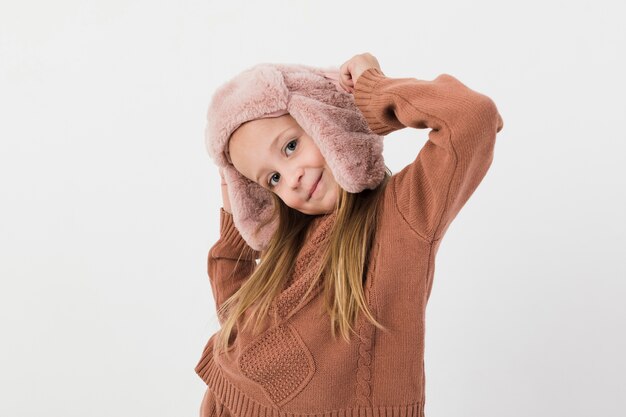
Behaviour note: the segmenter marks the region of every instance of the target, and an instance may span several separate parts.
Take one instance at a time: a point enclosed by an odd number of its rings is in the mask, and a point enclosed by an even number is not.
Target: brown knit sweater
[[[389,78],[371,67],[359,77],[355,89],[355,101],[374,132],[383,135],[405,127],[430,128],[429,138],[413,162],[390,178],[377,219],[378,223],[364,285],[368,305],[377,320],[390,330],[379,331],[361,315],[356,325],[359,335],[348,344],[341,338],[331,339],[329,321],[320,319],[318,313],[324,309],[319,288],[302,301],[316,260],[336,214],[316,216],[314,227],[299,254],[293,275],[275,303],[280,323],[253,337],[243,332],[236,336],[229,358],[212,350],[215,333],[207,343],[195,370],[208,386],[201,407],[201,416],[345,417],[350,416],[423,416],[425,400],[424,347],[425,311],[432,286],[436,253],[447,228],[482,180],[492,162],[496,133],[502,129],[503,121],[493,101],[488,97],[469,88],[452,76],[443,74],[431,81],[408,78]],[[254,269],[259,253],[248,246],[234,226],[231,215],[220,209],[220,238],[209,251],[208,272],[217,308],[236,291]]]

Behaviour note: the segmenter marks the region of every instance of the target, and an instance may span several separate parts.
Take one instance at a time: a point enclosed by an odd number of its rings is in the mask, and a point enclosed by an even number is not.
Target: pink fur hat
[[[265,249],[278,225],[278,217],[255,233],[261,223],[272,218],[274,212],[270,191],[243,176],[232,164],[228,156],[228,142],[231,135],[241,124],[258,118],[273,117],[289,113],[308,135],[314,140],[338,184],[348,192],[356,193],[368,189],[374,189],[384,179],[383,137],[372,132],[363,115],[354,102],[353,95],[344,91],[339,85],[339,68],[316,68],[303,65],[262,63],[249,68],[218,88],[213,95],[209,106],[205,134],[206,146],[210,156],[217,166],[222,168],[228,191],[234,223],[244,240],[255,250]]]

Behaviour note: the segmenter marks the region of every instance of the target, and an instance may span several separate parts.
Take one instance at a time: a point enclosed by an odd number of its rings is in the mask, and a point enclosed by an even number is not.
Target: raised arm
[[[256,265],[255,259],[259,258],[260,252],[252,249],[241,236],[235,226],[231,214],[220,208],[220,238],[210,249],[208,253],[207,268],[217,312],[225,300],[226,300],[237,291],[243,283],[252,273]],[[224,319],[218,313],[218,319],[221,325]]]
[[[381,136],[405,127],[430,128],[429,139],[419,152],[415,160],[395,175],[389,184],[393,189],[397,210],[411,228],[421,237],[430,242],[441,239],[450,224],[482,180],[492,162],[496,133],[502,129],[503,121],[494,102],[488,97],[469,88],[451,75],[441,74],[432,81],[420,80],[413,78],[389,78],[376,68],[369,68],[357,79],[354,91],[355,102],[366,118],[371,129]]]

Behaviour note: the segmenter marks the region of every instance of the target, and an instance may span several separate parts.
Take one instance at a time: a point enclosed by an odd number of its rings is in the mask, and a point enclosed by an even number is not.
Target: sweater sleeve
[[[232,215],[220,207],[220,238],[210,249],[208,253],[207,268],[219,322],[223,324],[223,318],[219,313],[219,309],[224,302],[235,293],[251,274],[256,266],[255,259],[259,258],[260,252],[251,248],[242,237],[234,225]]]
[[[430,128],[429,138],[413,162],[392,177],[390,183],[397,210],[411,229],[424,239],[430,242],[440,239],[445,233],[449,225],[482,180],[492,162],[496,133],[503,128],[503,121],[494,102],[488,97],[469,88],[451,75],[442,74],[431,81],[408,78],[389,78],[376,68],[368,68],[357,80],[354,92],[355,102],[365,117],[370,128],[377,134],[383,135],[405,127]]]

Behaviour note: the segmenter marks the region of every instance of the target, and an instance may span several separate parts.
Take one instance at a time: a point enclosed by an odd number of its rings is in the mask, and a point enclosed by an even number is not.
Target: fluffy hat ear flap
[[[274,207],[272,198],[270,192],[242,175],[232,165],[224,166],[224,175],[227,185],[228,194],[231,204],[233,219],[235,226],[249,246],[256,250],[261,250],[268,244],[277,225],[277,219],[275,219],[264,227],[261,227],[256,235],[254,233],[259,224],[263,223],[271,218],[274,213]]]
[[[355,120],[353,110],[335,107],[307,97],[293,94],[288,109],[291,115],[312,139],[316,144],[331,170],[336,182],[345,190],[352,193],[360,192],[367,188],[373,189],[383,180],[385,173],[384,160],[382,156],[383,144],[382,137],[373,135],[365,120]]]

